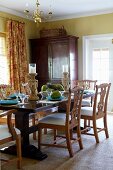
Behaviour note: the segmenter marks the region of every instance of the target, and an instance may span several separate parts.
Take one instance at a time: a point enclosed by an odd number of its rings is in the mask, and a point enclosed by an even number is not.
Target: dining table
[[[47,158],[47,155],[41,152],[38,148],[38,144],[37,143],[37,147],[31,144],[30,143],[30,134],[38,130],[38,125],[30,126],[29,125],[29,121],[31,116],[36,113],[41,113],[39,112],[43,111],[47,112],[50,111],[52,112],[56,110],[60,101],[55,101],[39,100],[37,101],[28,101],[28,102],[23,104],[20,103],[13,105],[4,104],[0,104],[0,110],[5,110],[16,109],[17,111],[15,114],[15,124],[16,128],[17,128],[21,131],[22,141],[22,156],[25,157],[39,160],[43,160],[43,159]],[[6,148],[2,148],[1,151],[2,153],[13,154],[11,155],[16,155],[16,145],[12,145]]]
[[[42,160],[46,158],[47,158],[47,156],[46,154],[41,152],[38,148],[38,144],[37,143],[37,147],[30,143],[30,134],[37,131],[38,129],[38,124],[33,125],[31,126],[29,125],[29,121],[33,114],[39,113],[43,111],[48,114],[48,112],[53,112],[57,110],[60,105],[63,109],[62,112],[65,108],[64,106],[64,109],[62,103],[63,103],[65,107],[65,103],[67,100],[66,96],[64,99],[55,101],[54,100],[52,101],[46,99],[44,100],[38,100],[36,101],[28,100],[27,103],[8,104],[0,104],[0,110],[6,110],[15,109],[18,111],[15,113],[15,126],[21,131],[22,141],[22,156],[25,157],[38,160]],[[1,152],[11,154],[16,155],[16,146],[14,145],[12,145],[6,148],[3,148],[0,150]],[[84,93],[83,98],[94,97],[94,92],[90,92]]]

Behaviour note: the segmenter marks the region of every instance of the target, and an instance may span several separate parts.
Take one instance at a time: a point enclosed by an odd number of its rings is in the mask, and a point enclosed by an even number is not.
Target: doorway
[[[104,35],[100,35],[84,36],[83,39],[83,78],[85,79],[89,79],[98,80],[98,83],[109,82],[111,82],[111,86],[109,98],[108,105],[108,111],[113,112],[113,99],[112,101],[113,95],[113,65],[112,67],[113,59],[113,34],[102,34]]]

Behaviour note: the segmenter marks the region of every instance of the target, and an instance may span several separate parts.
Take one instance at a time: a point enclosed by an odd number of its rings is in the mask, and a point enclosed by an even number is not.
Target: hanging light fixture
[[[52,17],[52,13],[53,15],[51,8],[51,4],[50,7],[49,11],[45,16],[44,12],[39,10],[39,8],[40,4],[38,0],[36,0],[36,8],[32,16],[32,18],[33,18],[35,23],[38,24],[42,22],[42,21],[46,21],[51,19]],[[24,10],[24,14],[25,13],[27,18],[31,17],[30,16],[30,11],[28,9],[28,3],[26,3],[26,9]]]
[[[39,8],[40,2],[39,4],[38,0],[36,2],[36,10],[34,11],[33,18],[36,23],[40,23],[41,21],[41,11],[40,13]]]

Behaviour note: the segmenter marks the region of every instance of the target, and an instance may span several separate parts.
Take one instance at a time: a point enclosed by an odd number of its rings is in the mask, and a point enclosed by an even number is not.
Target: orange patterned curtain
[[[8,55],[10,71],[10,82],[14,89],[17,90],[21,91],[22,86],[21,85],[21,84],[26,82],[27,81],[28,67],[28,62],[26,50],[26,46],[25,29],[25,24],[17,21],[9,20],[7,22],[7,43]]]

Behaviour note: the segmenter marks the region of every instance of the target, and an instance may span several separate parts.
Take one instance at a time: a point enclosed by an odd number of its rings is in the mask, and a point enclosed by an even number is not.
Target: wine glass
[[[17,100],[19,100],[20,91],[18,90],[16,90],[14,94],[15,94]]]
[[[24,104],[25,103],[26,95],[22,93],[19,95],[19,96],[21,103]]]

